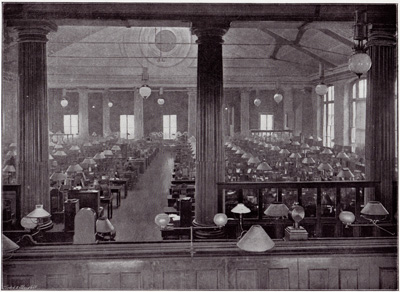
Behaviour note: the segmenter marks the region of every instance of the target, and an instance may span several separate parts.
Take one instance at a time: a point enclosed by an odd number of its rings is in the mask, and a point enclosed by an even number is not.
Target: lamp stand
[[[284,239],[288,241],[295,240],[307,240],[308,238],[308,234],[306,230],[302,227],[298,225],[298,221],[297,223],[296,221],[294,226],[290,226],[285,229],[285,237]]]

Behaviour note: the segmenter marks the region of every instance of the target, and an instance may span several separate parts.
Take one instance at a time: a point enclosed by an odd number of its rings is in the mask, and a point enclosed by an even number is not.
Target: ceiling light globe
[[[279,93],[276,93],[274,96],[274,98],[275,102],[279,104],[283,99],[283,95]]]
[[[255,107],[256,105],[257,107],[261,104],[261,100],[257,98],[254,100]]]
[[[316,86],[315,91],[318,95],[323,96],[328,92],[328,86],[323,83],[321,83]]]
[[[68,104],[68,100],[64,98],[63,98],[60,103],[63,108],[65,108]]]
[[[113,103],[112,102],[108,102],[108,106],[110,109],[113,105]]]
[[[354,73],[359,77],[363,74],[368,72],[371,67],[372,63],[370,56],[368,54],[361,52],[357,52],[354,54],[349,58],[348,65],[349,70]]]
[[[157,101],[157,102],[159,105],[163,105],[165,102],[165,101],[163,98],[159,98]]]
[[[151,94],[151,88],[146,85],[143,85],[141,88],[140,86],[139,93],[142,97],[142,98],[147,99]]]

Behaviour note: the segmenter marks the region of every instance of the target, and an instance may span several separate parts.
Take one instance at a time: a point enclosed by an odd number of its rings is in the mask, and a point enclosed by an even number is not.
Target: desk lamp
[[[294,226],[290,226],[285,229],[285,240],[307,240],[308,238],[308,234],[306,230],[303,227],[299,226],[299,222],[305,217],[305,213],[304,208],[298,205],[293,208],[291,212],[291,216],[294,222]]]
[[[54,226],[50,218],[51,216],[43,207],[43,205],[36,205],[35,209],[30,213],[21,219],[21,226],[31,231],[32,235],[33,236],[37,235],[40,231],[45,231],[50,229]]]
[[[238,203],[231,211],[232,213],[239,214],[239,223],[241,231],[242,234],[243,232],[243,214],[246,214],[251,212],[251,210],[242,203]]]
[[[246,233],[243,237],[241,237],[237,244],[238,247],[243,250],[253,252],[263,252],[273,248],[276,244],[274,242],[260,225],[252,225],[250,229]]]
[[[14,175],[16,171],[15,167],[13,165],[9,164],[7,165],[3,168],[3,172],[6,173],[7,173],[8,184],[12,183],[12,182],[14,179]]]
[[[289,209],[286,205],[281,202],[272,202],[265,211],[264,214],[270,217],[273,217],[277,219],[282,218],[287,218],[289,213]]]
[[[352,180],[354,178],[354,174],[351,172],[349,168],[342,168],[338,174],[337,177],[341,178],[345,180]]]
[[[376,227],[392,235],[396,234],[385,229],[377,224],[379,221],[384,220],[389,213],[383,205],[378,201],[369,201],[360,212],[361,213],[361,217],[365,219],[371,223]],[[349,226],[359,226],[359,224],[352,224],[355,220],[355,216],[352,212],[348,211],[342,211],[339,215],[339,220],[346,225],[346,229]]]
[[[55,172],[50,176],[50,180],[53,181],[57,182],[57,187],[60,188],[61,184],[61,182],[65,181],[67,179],[67,175],[61,172]]]
[[[3,234],[2,235],[2,249],[3,255],[11,253],[20,248],[19,245],[14,242]]]
[[[107,218],[103,216],[97,219],[96,224],[96,239],[102,241],[114,241],[114,240],[116,233],[114,226],[111,223],[108,218]]]

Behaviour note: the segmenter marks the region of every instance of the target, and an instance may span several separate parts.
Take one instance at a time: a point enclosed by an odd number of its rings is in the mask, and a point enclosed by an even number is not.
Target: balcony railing
[[[343,231],[344,225],[339,219],[339,215],[341,211],[352,211],[355,215],[357,227],[351,228],[351,235],[344,235],[347,236],[361,236],[361,229],[363,226],[372,227],[360,216],[360,212],[367,200],[380,200],[380,182],[374,181],[324,181],[312,182],[304,181],[302,182],[222,182],[218,183],[218,211],[226,213],[229,217],[234,215],[229,211],[238,203],[243,203],[250,208],[251,213],[245,215],[245,222],[256,224],[266,225],[283,224],[290,225],[294,222],[288,219],[284,220],[275,220],[264,215],[264,212],[270,203],[275,202],[284,202],[290,209],[295,202],[304,207],[305,211],[305,217],[301,224],[315,237],[343,236]]]

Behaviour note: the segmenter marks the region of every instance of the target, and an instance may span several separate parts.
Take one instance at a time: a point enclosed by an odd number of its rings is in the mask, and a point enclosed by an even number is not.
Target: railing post
[[[317,221],[315,229],[315,233],[317,237],[320,237],[322,233],[321,218],[322,209],[320,208],[322,207],[321,200],[321,196],[322,190],[321,192],[321,187],[317,187],[317,193],[316,212],[316,217]]]
[[[336,221],[335,230],[335,237],[340,237],[342,234],[342,223],[339,218],[339,215],[341,211],[341,189],[340,187],[336,187],[336,200],[335,217]]]

